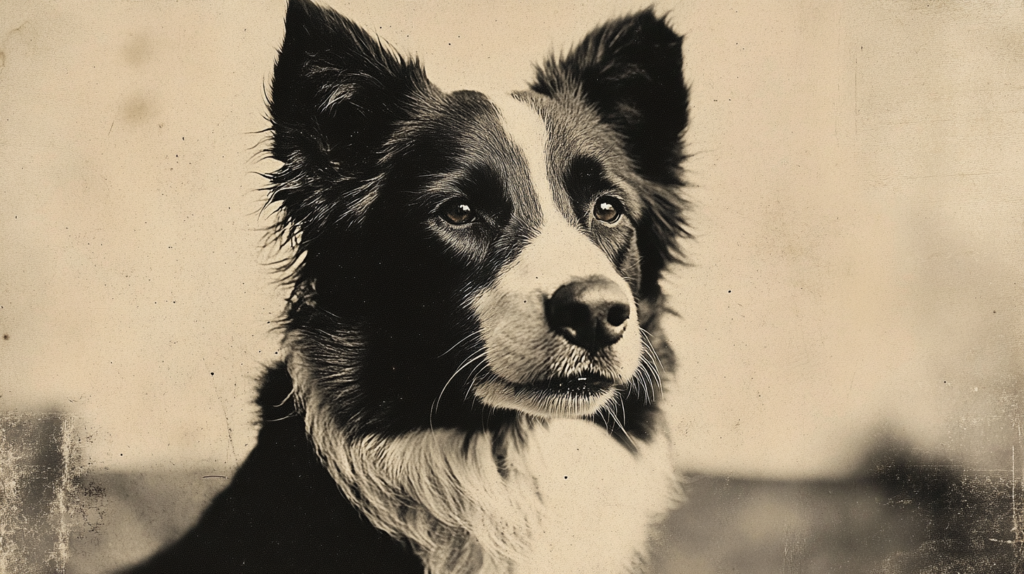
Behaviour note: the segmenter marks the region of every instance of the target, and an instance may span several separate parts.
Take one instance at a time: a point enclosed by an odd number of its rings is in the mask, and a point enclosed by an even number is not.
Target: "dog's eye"
[[[604,196],[596,200],[593,211],[594,217],[599,220],[609,224],[613,224],[619,220],[623,212],[623,207],[620,201],[616,198],[609,196]]]
[[[476,220],[476,214],[472,207],[464,201],[458,200],[453,200],[443,205],[440,210],[440,215],[449,223],[453,225],[464,225],[472,222]]]

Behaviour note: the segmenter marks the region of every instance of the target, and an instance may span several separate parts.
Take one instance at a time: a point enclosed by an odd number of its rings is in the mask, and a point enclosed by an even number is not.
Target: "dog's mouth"
[[[539,392],[554,395],[568,395],[585,397],[599,395],[614,386],[614,382],[598,373],[584,373],[574,376],[553,378],[526,385],[519,385],[515,386],[522,392]]]
[[[616,383],[613,379],[595,372],[587,372],[568,376],[555,377],[524,384],[516,384],[498,379],[492,379],[478,382],[474,387],[474,393],[481,401],[489,406],[519,411],[536,416],[548,418],[555,417],[576,417],[592,415],[611,400],[616,393]]]

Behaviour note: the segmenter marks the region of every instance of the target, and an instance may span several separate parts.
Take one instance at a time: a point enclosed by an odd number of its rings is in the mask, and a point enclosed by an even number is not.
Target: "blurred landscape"
[[[968,469],[948,462],[924,459],[900,445],[888,445],[872,454],[857,475],[835,480],[772,480],[700,475],[686,477],[687,501],[667,517],[653,544],[652,573],[826,574],[971,574],[1024,572],[1024,502],[1019,491],[1021,481],[1012,471]],[[231,479],[216,468],[79,474],[73,453],[75,438],[65,417],[51,415],[5,419],[0,444],[6,465],[16,458],[20,474],[6,474],[0,516],[4,525],[0,572],[33,573],[59,572],[80,573],[109,572],[132,565],[188,530],[206,505]]]

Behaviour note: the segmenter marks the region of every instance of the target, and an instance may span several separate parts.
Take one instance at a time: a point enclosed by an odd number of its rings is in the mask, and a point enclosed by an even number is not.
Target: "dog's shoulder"
[[[238,470],[227,488],[218,495],[193,528],[175,543],[132,571],[137,573],[208,572],[423,572],[422,563],[406,546],[374,528],[350,505],[319,460],[306,435],[303,418],[293,403],[292,382],[284,366],[280,364],[269,368],[263,378],[257,403],[261,408],[263,421],[256,446]]]

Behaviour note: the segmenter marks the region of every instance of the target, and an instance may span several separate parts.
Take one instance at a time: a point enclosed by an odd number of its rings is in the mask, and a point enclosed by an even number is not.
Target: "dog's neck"
[[[311,375],[300,352],[293,346],[289,353],[288,366],[309,435],[324,464],[347,498],[379,529],[400,540],[407,540],[423,561],[428,572],[485,573],[570,572],[633,572],[643,563],[649,530],[680,495],[673,474],[667,438],[663,433],[639,443],[632,453],[592,421],[567,419],[547,420],[520,418],[514,431],[498,435],[490,431],[469,432],[451,429],[426,429],[395,436],[359,435],[334,416],[320,384]]]

